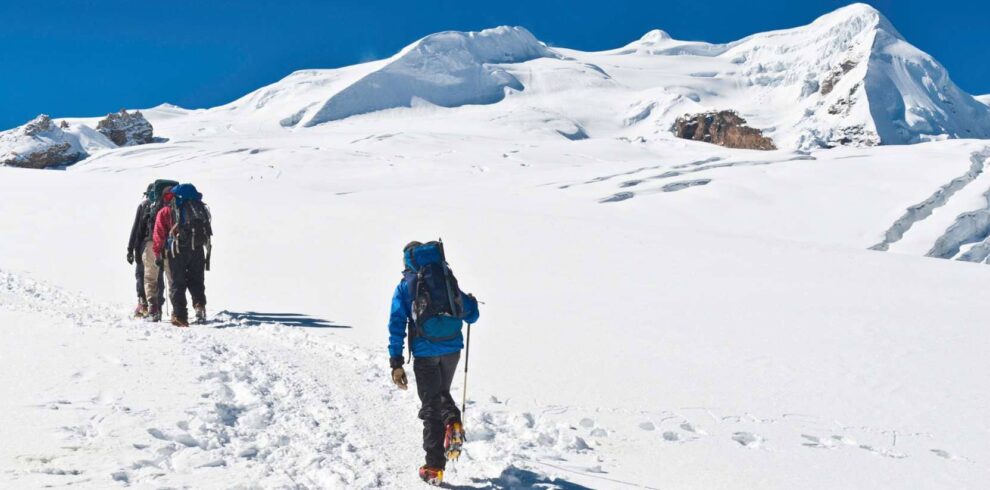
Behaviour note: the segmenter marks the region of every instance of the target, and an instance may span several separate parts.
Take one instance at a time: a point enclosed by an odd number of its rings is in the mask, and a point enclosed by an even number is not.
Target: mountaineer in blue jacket
[[[408,389],[408,383],[403,364],[404,343],[408,340],[417,384],[417,391],[422,404],[419,414],[424,423],[423,446],[426,453],[426,464],[419,469],[419,476],[427,482],[438,486],[442,481],[446,461],[458,458],[464,438],[460,412],[449,391],[464,344],[462,333],[463,321],[473,325],[479,318],[477,299],[459,289],[457,282],[445,261],[442,242],[421,243],[414,241],[405,246],[403,253],[406,268],[393,296],[389,324],[389,351],[393,382],[401,389]]]

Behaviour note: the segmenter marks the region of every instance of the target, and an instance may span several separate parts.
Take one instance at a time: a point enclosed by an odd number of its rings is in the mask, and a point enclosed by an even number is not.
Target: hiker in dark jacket
[[[145,267],[142,257],[145,246],[150,239],[150,216],[152,205],[148,198],[152,185],[149,185],[144,198],[137,208],[129,238],[127,254],[127,263],[135,265],[136,290],[138,298],[138,303],[134,315],[140,319],[149,315],[149,305],[145,289]],[[162,291],[164,287],[162,274],[158,274],[158,295],[157,301],[160,305],[164,297]]]
[[[464,438],[460,411],[449,392],[464,343],[461,332],[462,322],[474,323],[479,319],[478,303],[472,295],[466,294],[456,286],[456,278],[447,282],[458,297],[453,301],[463,306],[457,317],[446,317],[448,332],[443,338],[426,338],[430,333],[417,327],[414,318],[414,300],[417,295],[418,271],[425,266],[416,263],[416,252],[420,248],[439,247],[438,259],[443,263],[443,271],[448,272],[441,245],[434,242],[425,245],[416,241],[408,243],[404,249],[405,272],[393,294],[389,323],[389,351],[393,382],[401,389],[407,389],[408,383],[404,368],[403,350],[408,331],[411,354],[414,358],[413,367],[416,376],[417,390],[422,405],[418,416],[424,423],[423,446],[426,453],[426,464],[420,468],[419,475],[423,480],[433,484],[441,484],[447,460],[458,458]]]

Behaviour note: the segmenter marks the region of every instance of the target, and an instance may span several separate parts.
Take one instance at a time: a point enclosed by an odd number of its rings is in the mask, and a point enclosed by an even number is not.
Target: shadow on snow
[[[334,322],[302,314],[290,313],[268,313],[248,311],[244,312],[236,312],[224,310],[217,314],[217,321],[222,323],[214,328],[224,328],[236,326],[255,326],[263,324],[278,324],[293,327],[316,328],[352,328],[351,326],[334,324]]]
[[[537,489],[576,490],[590,490],[590,488],[558,478],[551,479],[535,472],[511,466],[504,470],[499,477],[491,479],[472,479],[473,485],[462,485],[442,484],[443,488],[455,490],[466,490],[489,489],[499,490],[536,488]]]

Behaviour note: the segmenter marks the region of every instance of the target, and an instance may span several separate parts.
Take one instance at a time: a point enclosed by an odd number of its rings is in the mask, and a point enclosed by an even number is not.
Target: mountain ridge
[[[628,114],[616,114],[599,135],[630,133],[650,140],[668,132],[675,115],[732,109],[765,130],[782,148],[805,149],[845,145],[909,144],[936,139],[965,137],[990,138],[990,110],[955,86],[940,63],[908,43],[888,19],[875,8],[859,2],[823,15],[804,26],[754,34],[726,44],[679,40],[656,28],[624,47],[598,52],[580,52],[561,47],[548,47],[524,28],[506,26],[475,32],[443,32],[424,37],[375,65],[356,65],[343,70],[365,71],[338,89],[281,117],[282,127],[309,127],[423,104],[451,108],[473,105],[497,105],[515,93],[532,100],[539,96],[583,91],[590,85],[604,85],[600,73],[619,85],[628,84],[607,67],[636,56],[668,57],[667,64],[711,59],[715,64],[730,63],[730,69],[699,70],[686,75],[696,78],[711,78],[714,85],[734,77],[752,93],[734,94],[695,83],[672,83],[658,78],[633,89],[652,99],[641,102],[640,113],[652,105],[661,118],[642,117],[636,130],[627,131]],[[535,82],[534,71],[546,69],[538,59],[564,60],[548,69],[574,71],[571,80],[557,80],[551,90]],[[569,124],[584,127],[603,126],[596,121],[582,121],[569,107],[553,108]],[[601,93],[599,98],[627,99],[629,94]],[[616,113],[615,105],[602,104],[604,113]],[[647,67],[662,72],[663,66]],[[538,100],[529,105],[544,106]],[[586,72],[588,66],[599,73]]]
[[[910,144],[950,138],[990,138],[990,97],[975,98],[956,86],[942,64],[909,43],[883,14],[869,5],[857,3],[832,11],[803,26],[754,34],[725,44],[678,40],[659,28],[624,46],[609,50],[588,52],[548,46],[523,27],[502,26],[477,32],[446,31],[425,36],[386,59],[332,69],[299,70],[222,106],[193,111],[164,106],[149,114],[172,118],[192,117],[201,122],[203,134],[236,129],[241,134],[307,130],[321,125],[374,128],[376,120],[394,120],[412,130],[421,116],[444,118],[450,127],[471,127],[480,135],[505,132],[522,137],[538,135],[575,140],[606,138],[660,142],[674,139],[672,128],[679,117],[726,111],[735,112],[780,148],[792,150],[887,144]]]

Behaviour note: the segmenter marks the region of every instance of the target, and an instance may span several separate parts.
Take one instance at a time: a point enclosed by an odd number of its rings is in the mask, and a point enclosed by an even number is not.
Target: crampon
[[[460,422],[452,422],[446,426],[444,445],[446,458],[449,461],[456,461],[459,457],[461,453],[464,440],[464,432]]]
[[[419,475],[422,480],[427,483],[434,486],[441,486],[443,479],[443,470],[437,468],[433,468],[426,466],[424,466],[419,469]]]

